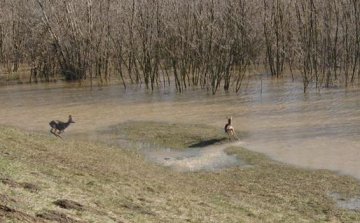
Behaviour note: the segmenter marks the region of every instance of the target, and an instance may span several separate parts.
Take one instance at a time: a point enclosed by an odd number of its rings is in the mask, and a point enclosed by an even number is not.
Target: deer
[[[240,140],[239,139],[236,134],[235,131],[234,127],[232,125],[232,117],[231,117],[229,118],[228,119],[228,123],[226,124],[224,130],[225,128],[225,133],[227,133],[229,137],[230,141],[232,141],[231,135],[234,139]]]
[[[71,115],[69,115],[69,118],[67,122],[64,122],[56,120],[51,121],[49,124],[51,127],[51,128],[50,132],[56,136],[60,138],[63,138],[59,135],[64,132],[64,130],[72,123],[76,123],[73,120]],[[58,132],[58,133],[56,132],[57,130]]]

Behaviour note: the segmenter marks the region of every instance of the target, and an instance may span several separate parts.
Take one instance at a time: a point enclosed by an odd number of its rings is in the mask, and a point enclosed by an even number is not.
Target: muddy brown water
[[[26,130],[49,134],[50,127],[47,123],[54,119],[66,121],[70,113],[76,122],[67,129],[62,137],[70,138],[101,141],[106,139],[97,133],[112,125],[131,120],[136,120],[208,124],[219,128],[219,134],[223,134],[223,127],[227,122],[226,118],[232,115],[234,128],[241,136],[241,143],[245,148],[264,153],[275,160],[308,168],[327,169],[350,175],[360,179],[360,88],[336,89],[324,89],[304,94],[301,85],[283,80],[264,79],[261,87],[259,81],[251,81],[245,85],[242,93],[237,95],[233,92],[226,93],[221,90],[214,96],[200,89],[189,89],[180,94],[172,90],[161,90],[151,91],[143,87],[134,87],[126,89],[119,85],[97,86],[91,87],[60,82],[56,83],[10,86],[0,86],[0,124],[21,128]]]

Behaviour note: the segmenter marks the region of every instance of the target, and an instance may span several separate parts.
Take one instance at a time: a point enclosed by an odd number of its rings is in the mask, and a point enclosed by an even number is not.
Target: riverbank
[[[0,127],[0,219],[7,221],[34,222],[49,222],[53,221],[74,222],[310,222],[360,222],[359,210],[346,210],[336,205],[334,194],[342,201],[350,200],[358,195],[360,189],[358,180],[323,170],[308,170],[274,162],[262,154],[251,152],[236,145],[226,149],[227,153],[245,162],[234,166],[218,169],[214,171],[178,172],[154,163],[149,163],[134,144],[129,143],[124,146],[112,146],[96,143],[62,140],[52,136],[31,133],[7,127]],[[217,133],[218,129],[207,126],[158,123],[150,122],[130,122],[115,127],[123,132],[118,139],[159,145],[163,147],[183,149],[193,145],[201,146],[203,142],[225,143],[224,138]]]

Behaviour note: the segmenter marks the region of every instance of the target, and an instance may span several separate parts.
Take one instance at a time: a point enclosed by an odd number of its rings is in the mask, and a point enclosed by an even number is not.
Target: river
[[[189,89],[182,93],[177,93],[173,90],[148,90],[143,87],[134,86],[127,89],[119,85],[108,85],[91,87],[77,83],[70,84],[62,82],[53,83],[14,85],[0,87],[0,124],[46,134],[50,134],[48,122],[54,119],[67,121],[68,115],[72,115],[76,123],[70,126],[64,134],[64,139],[68,138],[101,141],[101,136],[98,132],[112,125],[131,120],[137,120],[208,124],[219,128],[219,134],[223,134],[223,127],[227,121],[227,117],[232,116],[235,129],[241,137],[242,146],[250,150],[264,153],[273,159],[283,162],[307,168],[327,169],[350,175],[360,179],[360,88],[336,89],[324,89],[303,94],[302,85],[281,79],[266,78],[262,81],[250,81],[244,85],[243,91],[238,95],[233,92],[227,93],[220,90],[215,96],[201,89]]]

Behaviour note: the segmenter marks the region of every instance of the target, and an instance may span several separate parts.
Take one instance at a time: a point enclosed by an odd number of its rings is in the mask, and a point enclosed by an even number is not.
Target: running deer
[[[69,120],[66,122],[64,122],[56,120],[51,121],[49,124],[51,127],[51,128],[50,132],[56,136],[61,138],[60,134],[72,123],[76,123],[73,120],[71,115],[69,115]],[[58,131],[58,133],[55,132]]]
[[[228,135],[230,140],[232,140],[231,137],[232,136],[234,137],[232,138],[239,140],[239,139],[236,134],[235,131],[234,127],[232,125],[232,117],[230,117],[229,119],[228,117],[228,122],[225,126],[225,131]]]

